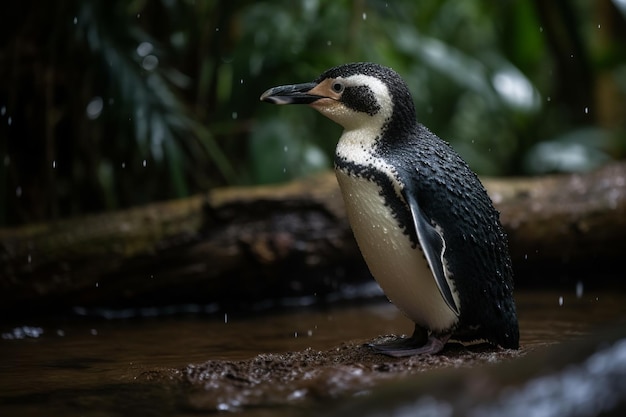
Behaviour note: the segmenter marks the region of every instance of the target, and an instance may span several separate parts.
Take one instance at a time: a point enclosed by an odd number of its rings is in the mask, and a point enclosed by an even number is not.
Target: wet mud
[[[261,354],[246,360],[214,360],[177,369],[152,371],[140,375],[139,379],[149,381],[174,380],[185,386],[186,408],[196,411],[235,411],[250,407],[285,406],[300,406],[357,394],[364,394],[382,382],[441,368],[469,368],[485,364],[492,364],[522,356],[526,351],[500,349],[485,343],[466,345],[450,342],[441,354],[401,358],[393,358],[374,352],[367,344],[388,341],[392,336],[386,336],[365,342],[354,341],[323,351],[309,348],[295,352]]]
[[[147,372],[138,377],[139,381],[162,383],[166,381],[174,382],[181,395],[177,402],[182,409],[194,413],[229,411],[248,416],[292,415],[357,416],[415,415],[444,416],[458,415],[513,416],[539,415],[552,416],[617,416],[626,411],[626,327],[621,323],[579,339],[546,347],[537,346],[515,351],[496,348],[485,343],[466,345],[450,342],[441,354],[401,358],[391,358],[374,352],[362,342],[351,342],[323,351],[308,348],[302,351],[273,354],[261,354],[246,360],[215,360],[182,368]],[[385,342],[386,336],[369,342]]]

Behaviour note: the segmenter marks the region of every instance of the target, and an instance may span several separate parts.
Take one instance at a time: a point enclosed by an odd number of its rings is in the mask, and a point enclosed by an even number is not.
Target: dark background
[[[0,227],[21,225],[182,197],[226,185],[280,182],[330,167],[340,128],[311,110],[260,105],[258,98],[265,89],[281,84],[310,81],[328,67],[351,61],[374,61],[394,68],[408,81],[422,122],[451,143],[479,174],[506,176],[589,170],[626,155],[626,7],[621,0],[569,1],[406,0],[389,2],[375,1],[109,1],[7,2],[0,18]]]

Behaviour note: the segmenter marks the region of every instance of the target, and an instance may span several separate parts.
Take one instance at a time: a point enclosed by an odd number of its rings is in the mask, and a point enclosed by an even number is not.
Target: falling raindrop
[[[0,109],[0,115],[3,116],[6,114],[6,106],[2,106]]]
[[[288,152],[288,147],[286,144],[284,147],[284,152]]]
[[[18,198],[21,197],[22,193],[22,188],[19,186],[17,186],[16,189],[16,195]]]
[[[583,283],[582,281],[578,281],[576,285],[576,295],[578,299],[582,298],[584,291]]]
[[[124,162],[122,162],[121,165],[122,168],[125,168],[126,167],[126,163]]]
[[[367,18],[367,14],[364,12],[362,15],[363,20],[366,20]]]
[[[226,312],[224,315],[224,323],[227,324],[228,322],[228,315]]]
[[[65,336],[65,334],[64,330],[60,329],[57,329],[56,334],[61,337]]]
[[[145,158],[142,163],[142,166],[145,168],[147,165],[147,161]]]
[[[327,41],[327,46],[332,46],[332,41],[330,40]]]
[[[75,16],[73,19],[73,24],[76,25],[78,21],[77,17]]]
[[[140,12],[139,14],[138,12],[136,16],[137,18],[138,20],[141,16]]]
[[[587,114],[589,113],[589,108],[587,107],[584,108],[584,113]]]
[[[91,335],[95,336],[99,333],[98,332],[97,330],[92,328],[90,331]]]
[[[232,112],[231,116],[233,120],[236,120],[238,117],[238,113],[236,112]]]
[[[52,168],[55,169],[56,167],[56,160],[53,160],[52,163]]]
[[[10,115],[7,120],[7,123],[10,127],[12,123],[12,119]]]
[[[87,117],[91,120],[97,119],[100,115],[103,109],[103,101],[101,97],[97,96],[93,98],[87,105],[86,110]]]
[[[563,306],[564,300],[563,296],[560,296],[558,300],[559,306]]]

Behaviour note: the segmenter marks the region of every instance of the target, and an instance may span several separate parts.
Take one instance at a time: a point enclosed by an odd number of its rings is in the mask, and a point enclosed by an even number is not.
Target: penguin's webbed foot
[[[377,344],[369,344],[370,347],[379,353],[394,357],[404,357],[420,355],[430,355],[438,353],[442,350],[450,336],[451,335],[429,335],[427,330],[416,325],[415,330],[412,336],[408,338],[401,338],[387,343]]]

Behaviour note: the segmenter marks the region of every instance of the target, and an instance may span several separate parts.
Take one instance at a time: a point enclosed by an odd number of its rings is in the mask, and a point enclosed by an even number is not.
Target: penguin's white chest
[[[451,328],[458,320],[456,314],[448,307],[439,290],[425,258],[419,247],[412,247],[410,239],[399,226],[390,209],[381,195],[381,188],[375,183],[362,178],[352,177],[337,169],[336,174],[344,199],[349,221],[361,252],[371,272],[388,298],[409,318],[419,325],[434,331],[443,331]]]

